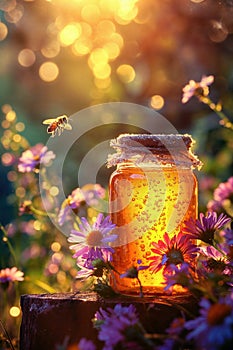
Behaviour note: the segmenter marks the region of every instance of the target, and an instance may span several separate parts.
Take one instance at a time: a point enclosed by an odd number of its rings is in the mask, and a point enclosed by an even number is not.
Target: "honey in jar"
[[[114,290],[123,294],[132,295],[139,295],[139,281],[134,278],[123,278],[119,276],[140,262],[141,266],[147,266],[150,262],[148,258],[152,255],[152,243],[164,239],[164,233],[168,234],[170,238],[179,233],[190,218],[197,219],[197,180],[192,170],[202,165],[201,163],[191,150],[193,141],[190,135],[181,135],[177,134],[171,135],[164,134],[160,135],[140,134],[123,134],[111,141],[111,145],[117,152],[108,157],[108,166],[117,165],[116,169],[111,176],[109,186],[109,195],[110,211],[112,222],[116,224],[118,237],[114,245],[114,249],[112,265],[118,273],[113,273],[111,284]],[[144,295],[164,294],[164,278],[161,270],[153,274],[150,269],[142,269],[139,273],[140,280]],[[185,291],[180,287],[175,287],[175,293],[182,293]]]

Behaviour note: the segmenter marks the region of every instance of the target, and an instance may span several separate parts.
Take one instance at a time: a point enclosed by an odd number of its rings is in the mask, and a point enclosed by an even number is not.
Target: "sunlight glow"
[[[45,36],[46,40],[41,40],[41,47],[31,47],[29,42],[28,48],[21,49],[18,55],[18,62],[22,67],[29,68],[41,57],[40,53],[48,60],[55,58],[65,49],[70,50],[70,53],[77,57],[86,55],[89,67],[93,74],[96,87],[102,89],[108,87],[111,81],[110,77],[112,72],[112,62],[120,56],[124,44],[123,35],[121,32],[121,26],[129,24],[132,21],[136,21],[138,10],[137,4],[140,0],[72,0],[68,1],[64,0],[45,0],[53,5],[55,15],[52,21],[46,24],[44,28]],[[27,9],[23,3],[19,3],[15,0],[0,0],[0,10],[4,11],[4,15],[7,22],[12,23],[16,23],[23,17],[24,13]],[[52,82],[57,79],[59,72],[59,64],[48,61],[40,64],[39,71],[39,77],[46,83]],[[132,69],[126,73],[120,73],[122,81],[128,83],[134,79],[135,73]],[[0,22],[0,41],[5,39],[8,34],[8,29],[7,24]],[[25,0],[25,2],[32,2],[35,0]]]
[[[60,50],[60,46],[58,41],[54,40],[53,40],[42,48],[41,51],[42,55],[47,58],[51,58],[55,57],[59,54]]]
[[[55,252],[59,252],[61,248],[61,244],[58,242],[53,242],[51,245],[51,249]]]
[[[14,159],[14,158],[11,153],[5,152],[7,153],[2,154],[1,159],[2,162],[4,166],[9,166],[13,163]]]
[[[58,195],[59,194],[59,190],[57,186],[52,186],[49,191],[50,195],[54,197]]]
[[[25,128],[25,124],[21,122],[17,122],[19,123],[16,123],[15,127],[18,132],[22,132]]]
[[[18,317],[20,315],[20,311],[21,312],[19,307],[14,306],[10,308],[9,313],[12,317]]]
[[[138,11],[137,7],[135,6],[138,1],[136,0],[120,0],[119,3],[119,7],[117,12],[115,15],[115,19],[118,23],[122,25],[130,23],[137,15]]]
[[[111,84],[111,80],[109,76],[108,78],[104,79],[99,79],[95,78],[94,82],[96,87],[99,89],[107,89]]]
[[[18,143],[21,142],[22,138],[21,135],[17,134],[16,133],[13,137],[13,141],[17,143],[18,141]]]
[[[8,1],[4,0],[6,1],[0,1],[0,10],[2,10],[8,12],[13,10],[16,6],[16,0],[6,0]]]
[[[36,231],[40,231],[42,227],[42,225],[40,221],[39,220],[35,220],[33,224],[33,226]]]
[[[57,65],[53,62],[47,61],[49,62],[45,62],[40,66],[39,71],[39,75],[42,80],[46,82],[51,82],[55,80],[59,74],[59,69]]]
[[[7,27],[4,23],[0,22],[0,41],[4,40],[7,36],[8,32],[8,28]]]
[[[65,284],[67,282],[66,273],[63,271],[59,271],[57,275],[57,280],[59,284]],[[76,348],[77,350],[77,346],[76,344]]]
[[[104,50],[106,51],[109,58],[109,60],[113,60],[117,58],[119,56],[120,52],[120,48],[118,44],[114,42],[108,42],[108,43],[104,45]]]
[[[129,83],[133,81],[134,80],[136,75],[133,67],[127,64],[122,64],[124,65],[120,65],[117,69],[117,73],[121,81],[125,83]]]
[[[16,115],[15,111],[12,110],[8,112],[6,116],[6,120],[10,122],[12,122],[16,119]]]
[[[68,46],[74,43],[76,39],[77,39],[80,37],[81,33],[81,27],[79,23],[70,23],[64,27],[61,31],[59,37],[60,41],[62,46]]]
[[[10,23],[17,23],[22,17],[24,13],[24,9],[23,5],[19,4],[15,4],[17,5],[11,10],[5,13],[5,19]]]
[[[24,187],[20,186],[16,189],[16,191],[15,192],[17,197],[22,198],[24,198],[26,193],[26,191]]]
[[[150,100],[151,107],[157,110],[161,109],[164,105],[164,100],[162,96],[158,95],[155,95],[151,97],[151,102]]]
[[[94,23],[93,24],[98,22],[101,16],[100,10],[98,6],[98,4],[87,4],[82,8],[81,15],[84,20],[90,23]]]
[[[107,79],[111,74],[111,68],[109,64],[105,63],[101,63],[99,64],[94,66],[93,69],[93,73],[96,78],[101,79]]]
[[[24,49],[20,51],[18,55],[18,61],[21,66],[25,67],[29,67],[33,65],[36,59],[35,53],[32,50],[28,49]]]
[[[96,48],[98,49],[93,50],[88,61],[90,67],[92,68],[100,64],[107,64],[108,60],[108,56],[107,51],[101,48]]]
[[[9,171],[7,175],[7,179],[11,182],[15,182],[17,179],[17,173],[14,171]]]
[[[80,39],[76,41],[72,47],[72,51],[75,55],[80,56],[78,55],[82,56],[87,54],[91,52],[92,46],[92,41],[87,38],[80,38]]]

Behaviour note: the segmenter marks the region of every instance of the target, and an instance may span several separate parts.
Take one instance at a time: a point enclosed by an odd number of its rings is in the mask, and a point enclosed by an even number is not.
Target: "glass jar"
[[[124,278],[120,276],[133,266],[140,269],[141,266],[148,266],[150,262],[149,258],[152,254],[152,243],[164,239],[165,232],[171,238],[182,230],[185,221],[191,218],[196,219],[197,215],[197,197],[198,193],[197,181],[192,169],[200,167],[201,163],[191,150],[193,141],[190,135],[182,135],[176,134],[172,135],[122,134],[117,139],[111,140],[111,145],[117,152],[108,156],[108,167],[116,165],[117,169],[112,173],[109,185],[109,194],[110,212],[112,221],[117,227],[118,240],[114,244],[114,251],[112,264],[118,273],[113,273],[111,284],[114,290],[123,294],[134,295],[139,295],[139,281],[135,278]],[[159,294],[164,294],[164,278],[161,270],[153,274],[150,269],[141,269],[139,275],[144,295]],[[183,293],[184,289],[176,287],[175,293]]]

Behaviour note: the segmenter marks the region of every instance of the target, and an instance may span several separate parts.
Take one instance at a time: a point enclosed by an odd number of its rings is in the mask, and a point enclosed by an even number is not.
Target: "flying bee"
[[[59,137],[64,130],[64,129],[68,130],[72,130],[72,126],[69,124],[68,117],[65,115],[63,115],[53,119],[47,119],[43,121],[43,124],[49,124],[48,128],[47,129],[47,133],[51,134],[52,137],[54,137],[57,133]]]

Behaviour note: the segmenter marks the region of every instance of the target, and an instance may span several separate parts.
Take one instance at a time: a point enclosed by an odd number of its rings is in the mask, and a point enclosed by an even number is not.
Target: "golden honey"
[[[190,151],[192,140],[189,135],[145,135],[123,134],[113,142],[113,147],[117,149],[117,153],[109,161],[110,165],[116,164],[117,168],[111,176],[109,186],[109,196],[111,219],[117,226],[118,240],[114,244],[113,265],[119,274],[114,273],[111,280],[112,287],[118,292],[130,295],[139,294],[139,284],[136,278],[122,278],[118,275],[124,273],[133,266],[137,267],[140,260],[140,266],[147,266],[151,263],[147,258],[153,255],[151,248],[153,248],[152,243],[163,239],[166,231],[170,238],[181,231],[185,221],[191,218],[197,218],[197,181],[192,169],[201,164],[198,160]],[[144,295],[159,294],[164,294],[164,279],[161,271],[154,273],[149,269],[139,270],[139,276],[142,286]],[[176,288],[177,293],[184,291]]]

